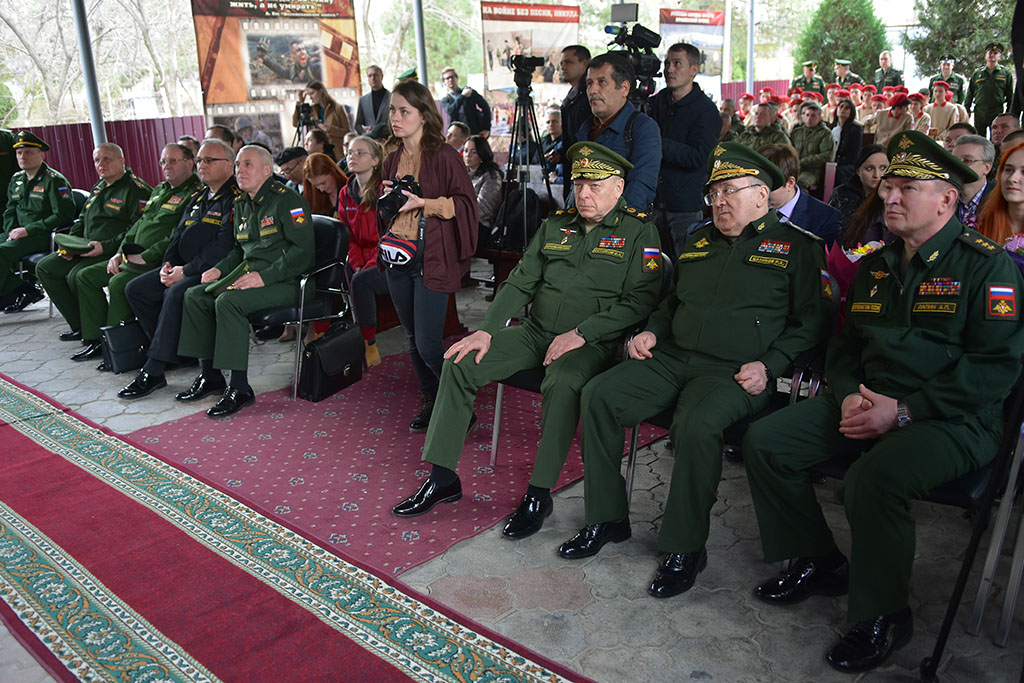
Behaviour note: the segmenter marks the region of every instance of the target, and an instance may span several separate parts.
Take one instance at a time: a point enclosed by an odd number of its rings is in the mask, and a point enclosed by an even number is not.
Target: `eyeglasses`
[[[964,164],[971,165],[978,163],[985,163],[985,159],[979,159],[968,157],[961,157],[960,159]]]
[[[709,193],[704,196],[704,201],[707,206],[712,206],[717,201],[720,196],[724,196],[726,200],[730,200],[735,194],[742,190],[760,186],[758,183],[753,183],[746,186],[735,188],[729,188],[722,190]]]
[[[280,167],[281,172],[285,175],[291,175],[295,170],[295,169],[301,165],[301,162],[296,162],[291,165],[287,168],[283,166]]]
[[[197,157],[194,162],[198,165],[209,164],[218,161],[230,161],[229,159],[225,158],[201,157]]]
[[[358,157],[366,155],[371,155],[371,152],[367,151],[357,150],[350,150],[346,152],[346,156],[351,157]]]
[[[163,167],[180,163],[184,161],[184,159],[162,159],[158,162],[160,166]]]

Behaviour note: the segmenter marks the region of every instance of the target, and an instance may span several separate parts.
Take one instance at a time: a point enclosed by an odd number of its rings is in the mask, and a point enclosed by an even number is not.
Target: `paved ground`
[[[515,543],[500,538],[500,524],[400,577],[410,586],[575,670],[602,682],[707,680],[732,681],[850,681],[855,677],[839,675],[826,666],[821,654],[842,631],[846,599],[813,599],[790,609],[772,609],[751,598],[751,587],[777,570],[761,561],[758,535],[742,466],[727,460],[712,523],[708,567],[690,593],[664,602],[646,596],[645,587],[657,564],[655,545],[672,464],[663,441],[642,451],[632,506],[633,538],[582,562],[558,559],[554,549],[582,525],[582,484],[574,485],[556,496],[555,512],[539,535]],[[59,317],[49,320],[45,301],[16,316],[0,315],[0,371],[44,392],[86,417],[122,432],[184,416],[195,409],[169,400],[125,403],[115,394],[131,377],[96,373],[93,363],[73,363],[65,358],[79,347],[54,341],[64,327]],[[913,681],[921,658],[930,652],[970,529],[957,511],[921,504],[914,506],[919,526],[912,604],[917,635],[885,668],[855,680]],[[942,681],[1016,681],[1021,672],[1024,608],[1018,607],[1009,648],[1001,649],[991,644],[999,611],[992,603],[979,638],[966,635],[963,628],[969,607],[963,607],[940,670]],[[293,347],[272,342],[253,348],[251,378],[258,393],[289,385]],[[35,661],[4,629],[0,629],[0,683],[28,683],[51,680]],[[848,547],[849,539],[841,509],[834,501],[835,486],[825,485],[819,495],[842,546]],[[463,322],[472,327],[486,307],[480,290],[467,289],[458,297]],[[381,350],[386,355],[404,350],[404,338],[398,329],[381,335]],[[169,383],[177,390],[188,386],[196,370],[187,368],[170,372]],[[995,589],[1001,598],[1009,562],[1004,556]],[[458,514],[458,505],[446,508],[443,514]]]

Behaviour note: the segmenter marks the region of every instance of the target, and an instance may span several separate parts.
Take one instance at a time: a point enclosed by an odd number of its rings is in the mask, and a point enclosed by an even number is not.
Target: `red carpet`
[[[417,410],[416,384],[406,356],[391,356],[350,388],[320,403],[290,402],[290,389],[259,396],[255,405],[245,409],[229,420],[215,421],[201,413],[131,433],[130,438],[173,464],[221,487],[250,507],[281,520],[381,573],[397,574],[423,562],[504,519],[514,510],[528,483],[540,428],[540,395],[506,388],[497,467],[489,467],[495,391],[494,384],[481,390],[475,407],[481,424],[467,439],[459,468],[465,498],[453,505],[442,505],[423,517],[403,521],[391,515],[389,508],[414,490],[430,471],[420,460],[425,435],[408,433],[408,424]],[[577,441],[571,451],[559,483],[560,488],[582,477],[582,462]],[[647,426],[640,435],[643,444],[665,433]]]

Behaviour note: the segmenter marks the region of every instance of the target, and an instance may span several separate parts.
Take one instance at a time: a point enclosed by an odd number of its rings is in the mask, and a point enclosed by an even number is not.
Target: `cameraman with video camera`
[[[702,189],[707,180],[707,162],[721,132],[721,117],[715,105],[694,80],[700,65],[700,51],[693,45],[686,43],[676,43],[669,48],[664,61],[664,77],[667,85],[651,99],[650,114],[660,127],[662,139],[661,183],[658,189],[658,208],[657,221],[664,250],[674,256],[679,253],[686,240],[686,229],[692,224],[702,219],[704,203]]]

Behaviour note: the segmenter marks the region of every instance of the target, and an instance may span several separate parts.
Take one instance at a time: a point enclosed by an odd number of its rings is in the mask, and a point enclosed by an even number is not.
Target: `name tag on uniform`
[[[748,257],[747,261],[750,263],[776,267],[784,269],[788,268],[788,259],[774,257],[760,256],[755,254]]]
[[[259,233],[260,237],[265,237],[274,234],[278,232],[278,228],[276,227],[267,228],[261,229]]]
[[[682,261],[698,259],[708,256],[711,252],[684,252],[679,255],[678,260]]]
[[[209,216],[205,216],[201,219],[203,223],[204,222],[220,226],[222,224],[222,220],[218,218],[213,218]]]
[[[916,302],[913,306],[912,313],[934,313],[955,314],[957,310],[957,302]]]
[[[546,251],[562,251],[564,252],[572,250],[572,246],[567,244],[551,243],[545,243],[543,250]]]
[[[599,247],[593,248],[592,253],[604,255],[613,257],[619,259],[623,259],[625,255],[623,251],[619,250],[612,249]]]
[[[852,302],[850,309],[851,313],[868,313],[879,314],[882,310],[882,304],[879,302]]]

